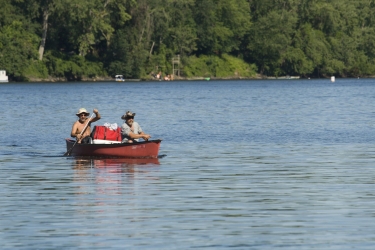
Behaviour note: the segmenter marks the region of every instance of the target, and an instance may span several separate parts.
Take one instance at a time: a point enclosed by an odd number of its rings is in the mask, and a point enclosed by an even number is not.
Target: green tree
[[[19,21],[13,21],[11,24],[4,27],[0,30],[0,67],[5,68],[11,78],[23,79],[24,75],[24,72],[28,66],[33,60],[37,59],[37,45],[39,40],[37,36],[25,30],[21,22]]]
[[[165,39],[164,43],[172,50],[172,53],[179,54],[182,56],[187,55],[192,55],[196,51],[197,47],[196,43],[197,39],[196,29],[196,25],[193,14],[194,0],[167,0],[167,9],[169,23],[167,32],[169,35]]]
[[[252,37],[248,46],[251,58],[258,65],[261,74],[272,75],[278,75],[286,73],[291,74],[288,72],[283,72],[281,66],[284,62],[286,58],[285,57],[291,54],[291,50],[287,50],[292,44],[292,39],[295,34],[295,29],[297,22],[297,17],[295,12],[292,12],[287,15],[283,14],[283,12],[278,10],[273,10],[266,15],[260,18],[255,22],[251,31]],[[293,52],[294,56],[299,54],[294,52]],[[290,63],[292,61],[290,57],[289,59]]]
[[[209,54],[207,55],[215,54],[219,55],[223,53],[231,52],[238,49],[242,39],[250,27],[250,7],[247,0],[196,0],[194,11],[195,22],[197,23],[197,36],[199,39],[197,40],[198,54]]]
[[[6,0],[0,0],[0,7],[1,5],[0,12],[0,29],[7,25],[9,25],[14,21],[20,21],[22,22],[23,17],[18,10],[19,10],[13,3],[12,5],[12,1]]]

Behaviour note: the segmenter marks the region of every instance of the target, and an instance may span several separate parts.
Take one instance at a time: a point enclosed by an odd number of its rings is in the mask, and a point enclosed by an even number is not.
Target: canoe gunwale
[[[83,147],[94,147],[107,148],[124,147],[138,145],[153,143],[159,143],[163,140],[161,139],[154,139],[156,140],[143,141],[139,142],[127,143],[122,143],[104,144],[76,144],[76,146]],[[68,138],[66,139],[67,143],[69,143],[74,144],[75,140]]]
[[[86,156],[91,157],[126,158],[158,158],[159,147],[162,140],[160,138],[155,140],[143,141],[139,142],[129,143],[100,144],[76,144],[71,153],[72,156]],[[67,137],[66,141],[67,151],[71,148],[76,141]]]

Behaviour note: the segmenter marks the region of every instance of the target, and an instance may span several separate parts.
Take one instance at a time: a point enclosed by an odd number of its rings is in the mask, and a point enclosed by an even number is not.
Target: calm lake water
[[[312,80],[193,81],[189,82],[57,83],[0,84],[1,119],[0,156],[0,235],[1,249],[280,249],[374,249],[375,242],[375,79],[338,79],[332,84],[329,79]],[[161,138],[160,158],[151,162],[107,159],[84,159],[62,156],[66,151],[64,138],[68,138],[77,110],[83,106],[90,111],[97,108],[103,117],[95,125],[102,125],[107,122],[122,125],[121,115],[130,110],[137,113],[135,119],[153,139]]]

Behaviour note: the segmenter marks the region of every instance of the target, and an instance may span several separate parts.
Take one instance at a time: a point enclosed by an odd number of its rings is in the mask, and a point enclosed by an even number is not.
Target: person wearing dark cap
[[[76,137],[77,143],[86,143],[86,144],[91,142],[91,138],[90,136],[91,132],[91,128],[90,127],[91,123],[96,121],[100,119],[101,117],[97,109],[94,109],[93,112],[96,116],[92,118],[87,117],[90,115],[85,108],[80,108],[76,114],[79,118],[73,125],[72,128],[71,135],[72,137]],[[87,128],[86,126],[87,123]]]
[[[147,141],[152,137],[149,135],[144,133],[142,129],[138,123],[134,121],[134,116],[137,114],[130,111],[128,111],[120,118],[124,120],[125,120],[122,126],[121,127],[122,139],[122,143],[131,143],[135,141],[138,142],[141,138],[146,141]]]

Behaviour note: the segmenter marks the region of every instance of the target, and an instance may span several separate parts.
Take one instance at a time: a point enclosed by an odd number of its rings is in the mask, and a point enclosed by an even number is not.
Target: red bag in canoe
[[[93,131],[92,133],[93,137],[92,135],[93,140],[99,139],[100,140],[122,141],[121,132],[121,127],[119,127],[115,130],[113,130],[105,126],[95,126]]]

